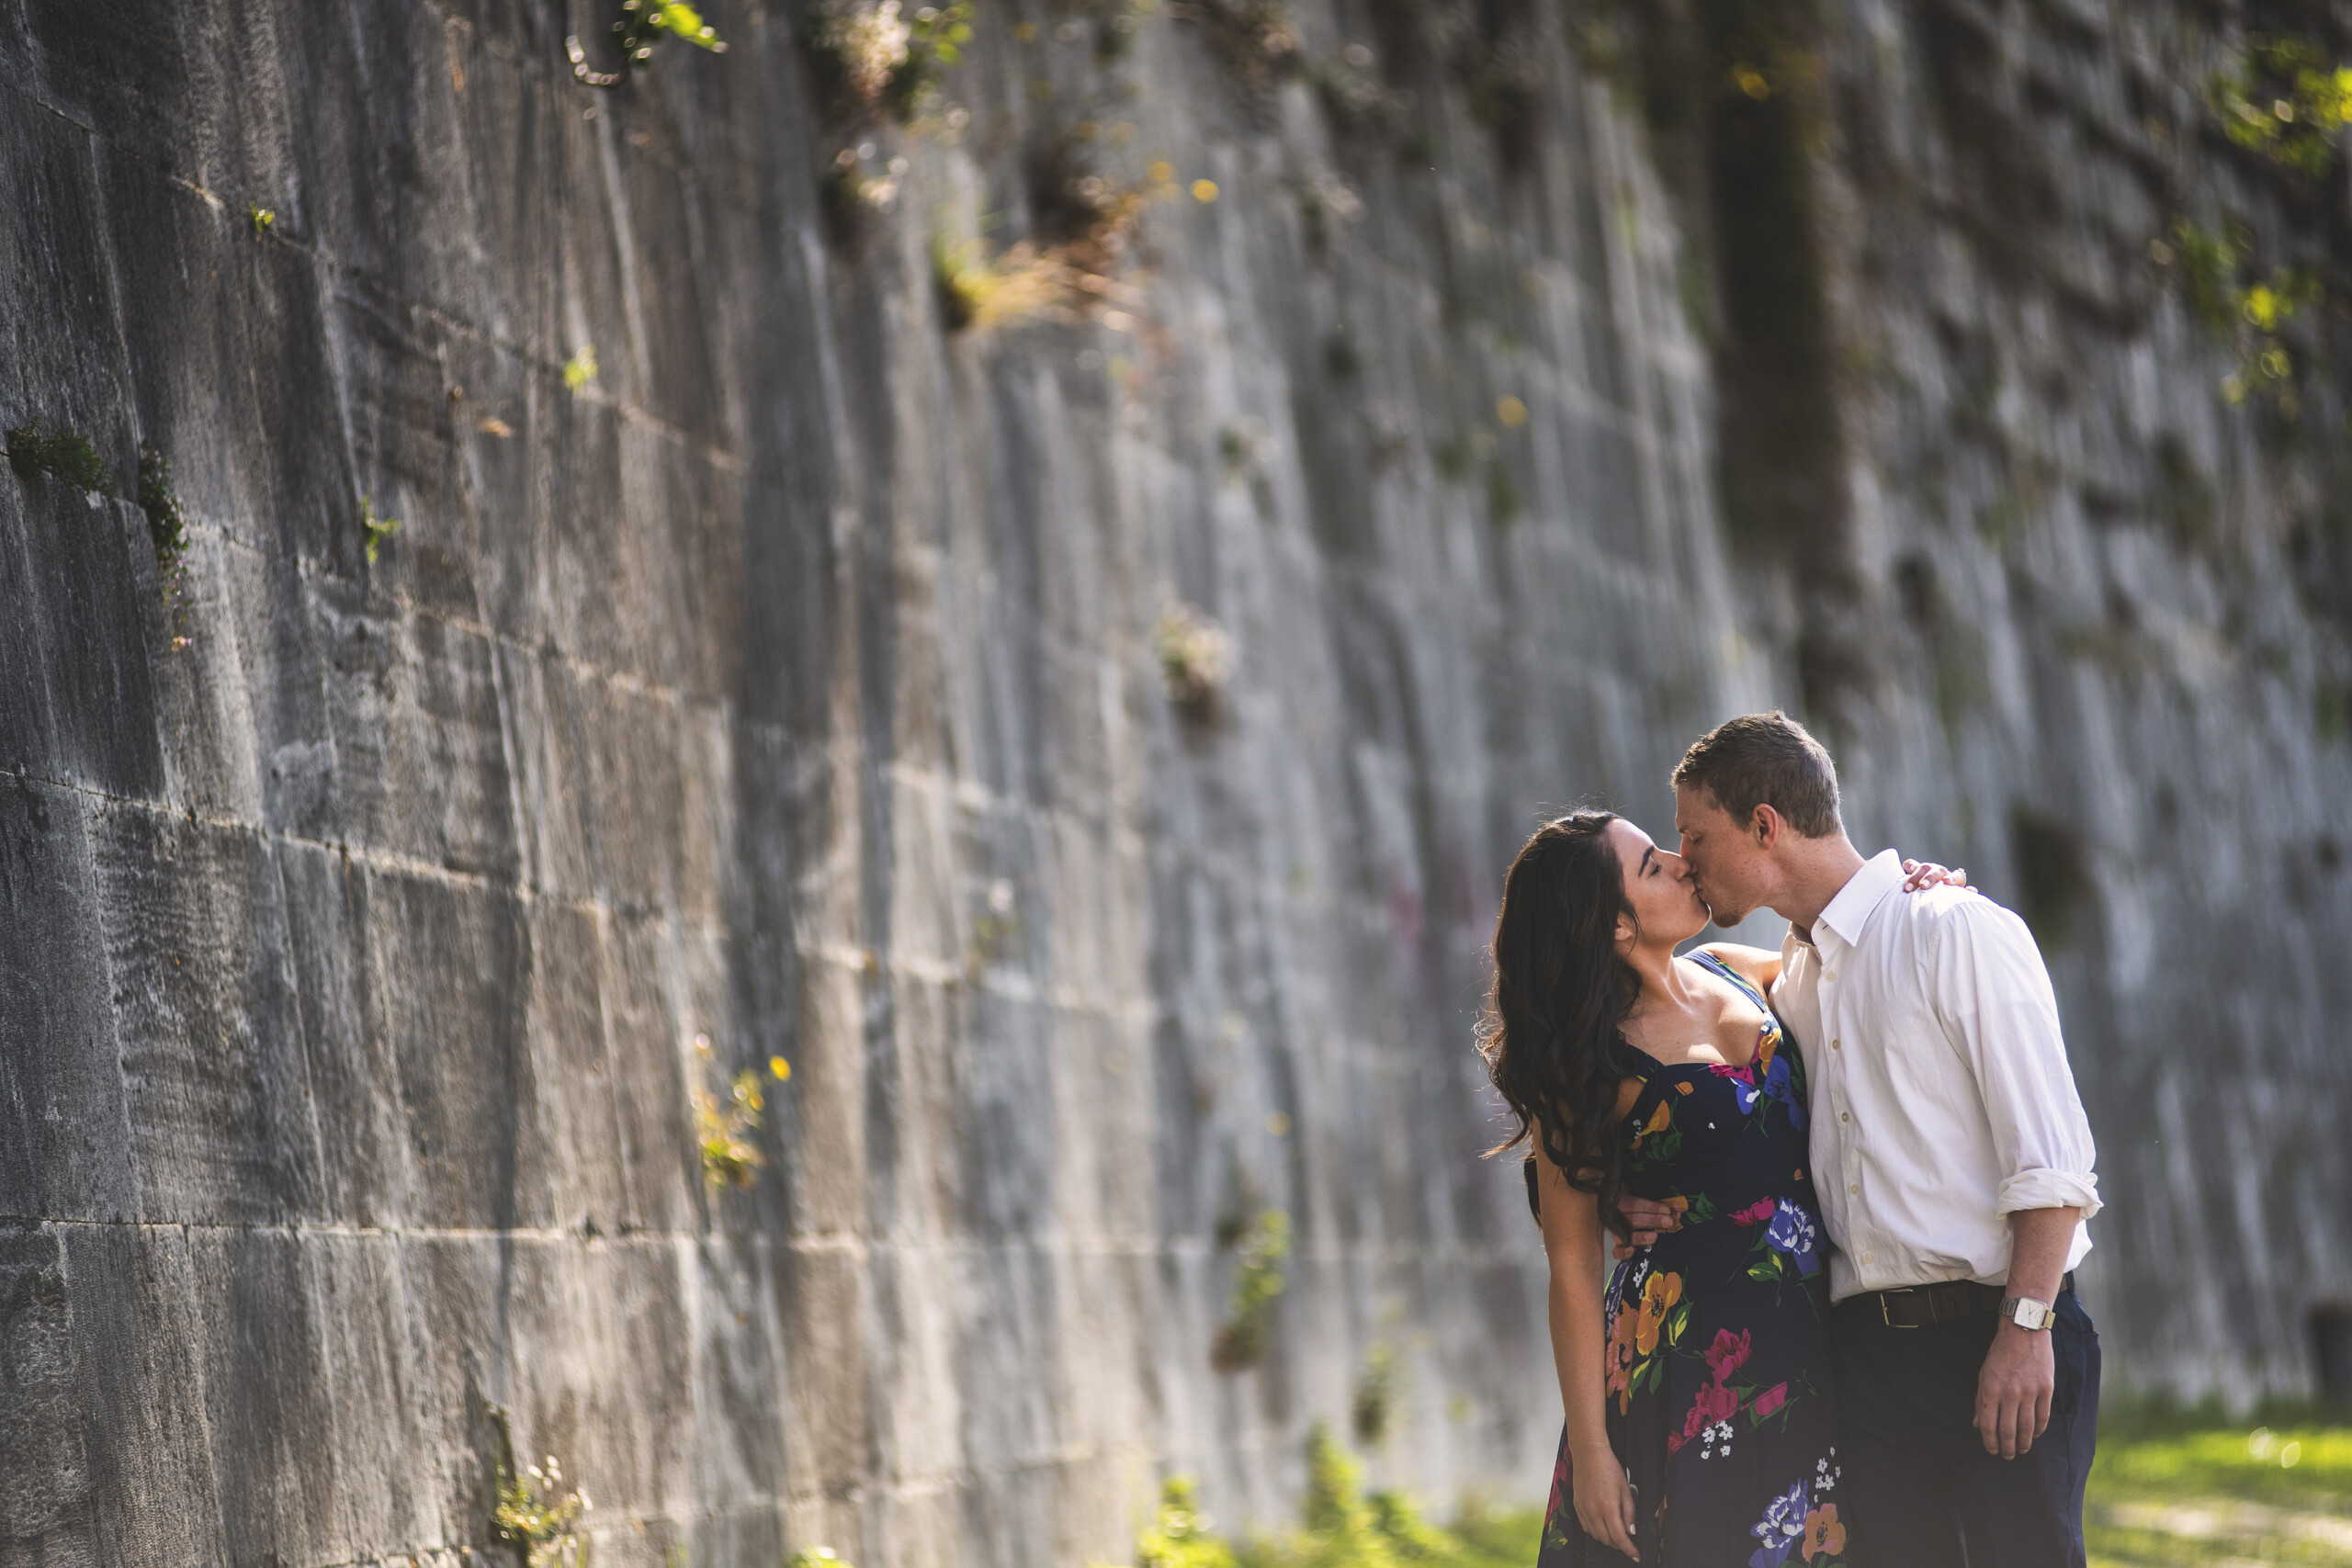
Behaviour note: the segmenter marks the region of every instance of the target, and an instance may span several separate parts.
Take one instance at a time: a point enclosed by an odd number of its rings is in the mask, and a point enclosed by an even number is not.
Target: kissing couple
[[[1566,1420],[1539,1568],[1639,1562],[1653,1568],[2084,1568],[2083,1492],[2094,1449],[2100,1350],[2072,1282],[2098,1206],[2090,1132],[2071,1076],[2047,970],[2023,921],[1939,866],[1859,853],[1843,830],[1834,761],[1804,728],[1779,712],[1731,719],[1692,745],[1673,772],[1679,854],[1612,813],[1583,810],[1542,826],[1511,864],[1494,940],[1495,981],[1481,1049],[1517,1126],[1550,1269],[1549,1323]],[[1723,942],[1676,954],[1711,921],[1731,927],[1762,906],[1790,922],[1779,953]]]

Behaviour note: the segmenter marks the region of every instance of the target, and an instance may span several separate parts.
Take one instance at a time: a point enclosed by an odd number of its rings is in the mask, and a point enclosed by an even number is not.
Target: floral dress
[[[1826,1246],[1808,1171],[1804,1066],[1755,987],[1708,954],[1692,958],[1749,995],[1768,1014],[1754,1058],[1746,1066],[1646,1064],[1627,1159],[1626,1191],[1681,1210],[1682,1226],[1616,1267],[1605,1298],[1607,1423],[1611,1447],[1633,1484],[1643,1568],[1843,1568],[1848,1539],[1835,1499],[1838,1478],[1827,1332]],[[1573,1568],[1627,1560],[1583,1532],[1574,1508],[1569,1454],[1564,1434],[1546,1516],[1538,1568]]]

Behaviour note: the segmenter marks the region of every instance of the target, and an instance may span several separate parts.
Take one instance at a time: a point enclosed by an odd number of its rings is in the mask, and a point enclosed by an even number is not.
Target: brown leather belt
[[[1891,1290],[1868,1293],[1875,1299],[1884,1324],[1890,1327],[1913,1328],[1931,1326],[1998,1309],[2005,1296],[2004,1289],[1967,1280],[1954,1280],[1921,1287]]]

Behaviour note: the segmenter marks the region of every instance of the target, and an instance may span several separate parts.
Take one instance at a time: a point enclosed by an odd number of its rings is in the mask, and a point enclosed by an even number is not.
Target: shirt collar
[[[1905,878],[1899,852],[1889,848],[1864,863],[1826,906],[1815,924],[1815,936],[1824,924],[1849,947],[1856,944],[1871,913],[1887,895],[1895,890]]]

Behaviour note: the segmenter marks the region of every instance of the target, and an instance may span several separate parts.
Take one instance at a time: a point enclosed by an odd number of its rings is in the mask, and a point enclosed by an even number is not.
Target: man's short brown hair
[[[1818,839],[1840,830],[1839,793],[1834,762],[1826,749],[1798,723],[1778,709],[1767,714],[1751,714],[1726,721],[1691,745],[1670,776],[1673,787],[1703,793],[1745,829],[1752,822],[1756,807],[1769,803],[1801,836]]]

